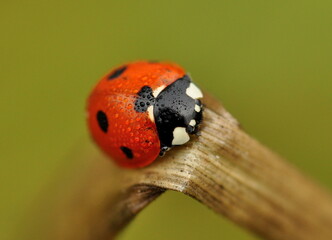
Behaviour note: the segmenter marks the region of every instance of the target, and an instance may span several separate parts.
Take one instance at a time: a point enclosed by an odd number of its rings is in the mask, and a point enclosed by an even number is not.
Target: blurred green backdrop
[[[239,120],[248,132],[287,158],[305,172],[327,187],[332,188],[331,142],[332,138],[332,1],[262,1],[188,1],[174,0],[162,1],[142,0],[78,1],[50,0],[18,1],[1,1],[0,18],[1,33],[0,44],[0,154],[1,158],[0,177],[0,240],[13,239],[26,220],[34,221],[34,216],[26,216],[42,192],[57,175],[71,167],[72,156],[88,142],[90,149],[95,147],[90,142],[85,127],[84,110],[85,98],[96,81],[113,66],[127,61],[139,59],[155,59],[176,61],[188,70],[199,85],[216,95]],[[244,231],[193,200],[180,194],[168,192],[142,212],[122,234],[121,239],[256,239]],[[39,239],[27,235],[25,239]]]

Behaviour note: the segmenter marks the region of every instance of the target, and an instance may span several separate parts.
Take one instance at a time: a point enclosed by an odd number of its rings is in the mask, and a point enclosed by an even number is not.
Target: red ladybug
[[[175,64],[143,61],[126,64],[113,70],[101,79],[90,95],[87,106],[88,116],[88,125],[92,136],[97,143],[118,165],[129,168],[143,167],[153,162],[158,156],[163,154],[172,147],[176,145],[181,145],[189,141],[189,134],[197,133],[198,127],[202,120],[202,102],[198,99],[203,97],[202,93],[191,80],[182,68]]]

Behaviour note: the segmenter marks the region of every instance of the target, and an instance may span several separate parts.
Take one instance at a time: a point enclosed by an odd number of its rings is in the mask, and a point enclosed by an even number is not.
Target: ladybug
[[[161,156],[173,146],[185,144],[190,139],[189,134],[197,134],[199,125],[202,120],[202,104],[199,99],[203,97],[201,90],[192,82],[190,78],[181,67],[173,63],[139,61],[123,65],[113,70],[102,78],[93,90],[88,99],[87,106],[87,121],[92,137],[102,150],[108,154],[118,165],[128,168],[144,167],[153,162],[159,155]]]

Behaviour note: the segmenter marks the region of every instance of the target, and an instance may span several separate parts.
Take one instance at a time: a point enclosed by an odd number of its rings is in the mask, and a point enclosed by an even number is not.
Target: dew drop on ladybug
[[[140,61],[123,65],[113,70],[102,78],[97,84],[88,98],[87,107],[88,117],[87,121],[92,137],[102,150],[114,160],[121,167],[134,168],[147,166],[174,146],[184,144],[190,140],[190,135],[196,134],[202,121],[202,104],[200,100],[203,96],[202,92],[180,66],[170,63]]]

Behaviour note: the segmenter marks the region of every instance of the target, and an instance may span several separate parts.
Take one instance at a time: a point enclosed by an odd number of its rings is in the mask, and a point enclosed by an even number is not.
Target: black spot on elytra
[[[108,127],[109,123],[108,125],[108,119],[106,114],[102,111],[98,111],[96,117],[100,128],[103,132],[107,133]]]
[[[115,70],[109,75],[108,80],[111,80],[120,76],[127,68],[127,66],[122,66],[124,67],[121,67]]]
[[[155,103],[155,99],[153,95],[153,93],[151,87],[147,86],[143,86],[139,92],[137,93],[138,97],[135,102],[135,104],[134,109],[138,112],[145,112],[149,106],[153,105]]]
[[[120,148],[124,154],[125,154],[127,158],[132,159],[133,158],[133,154],[131,149],[124,146],[121,146]]]

